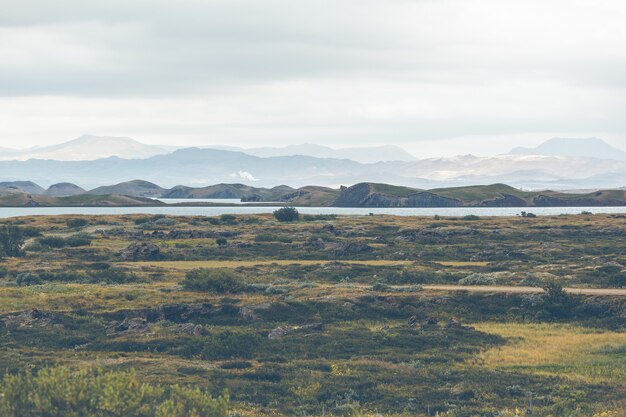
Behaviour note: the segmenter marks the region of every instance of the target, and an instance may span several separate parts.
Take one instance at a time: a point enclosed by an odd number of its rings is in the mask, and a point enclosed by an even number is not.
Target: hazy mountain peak
[[[522,155],[535,155],[558,156],[593,157],[594,158],[605,159],[626,160],[626,152],[610,145],[603,140],[598,138],[593,137],[591,138],[552,138],[533,148],[527,147],[518,147],[511,150],[509,154]]]
[[[0,159],[5,160],[17,160],[40,159],[66,161],[93,160],[111,157],[118,157],[128,159],[139,159],[148,158],[152,156],[169,152],[172,148],[154,145],[145,145],[129,137],[99,136],[91,134],[84,134],[78,138],[59,144],[24,150],[0,152]]]

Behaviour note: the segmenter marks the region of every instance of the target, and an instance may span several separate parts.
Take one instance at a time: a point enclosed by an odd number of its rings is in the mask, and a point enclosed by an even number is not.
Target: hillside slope
[[[485,207],[579,206],[626,206],[626,190],[603,190],[591,193],[578,194],[549,191],[538,191],[530,192],[522,191],[504,184],[498,184],[423,190],[415,189],[410,192],[408,188],[401,194],[397,192],[396,188],[390,188],[388,192],[381,184],[362,183],[347,187],[342,187],[340,194],[332,205],[340,207],[460,207],[464,206]]]
[[[72,196],[60,197],[29,194],[27,193],[14,193],[0,196],[0,207],[119,207],[142,206],[159,206],[165,203],[146,198],[125,196],[121,195],[93,195],[85,194]]]

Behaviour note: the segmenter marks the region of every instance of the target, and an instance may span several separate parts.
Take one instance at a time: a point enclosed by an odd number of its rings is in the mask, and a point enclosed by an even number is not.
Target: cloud
[[[622,112],[625,107],[626,73],[626,5],[623,1],[559,0],[554,1],[464,0],[344,0],[308,2],[269,0],[181,0],[174,3],[163,0],[58,0],[27,0],[13,3],[0,16],[0,140],[23,138],[28,142],[57,141],[86,132],[140,136],[152,142],[170,137],[193,144],[224,143],[244,144],[313,142],[324,143],[413,143],[420,140],[488,135],[518,135],[536,132],[609,132],[626,144],[626,128]]]
[[[251,173],[247,171],[239,170],[238,172],[232,173],[228,176],[231,178],[237,180],[243,180],[247,181],[254,182],[260,181],[260,179],[255,178]]]

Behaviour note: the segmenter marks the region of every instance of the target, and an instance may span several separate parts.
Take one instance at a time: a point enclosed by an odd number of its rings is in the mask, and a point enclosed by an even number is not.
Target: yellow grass
[[[241,261],[205,260],[207,261],[165,261],[143,262],[135,262],[123,263],[127,266],[146,266],[185,270],[199,268],[231,268],[270,265],[274,264],[281,265],[318,265],[330,263],[332,261],[324,260],[263,260]],[[407,265],[413,264],[413,261],[391,260],[368,260],[358,261],[354,260],[344,261],[340,261],[344,263],[378,266]]]
[[[433,262],[443,266],[461,267],[468,266],[486,266],[490,263],[489,262],[479,261],[435,261]]]
[[[623,353],[626,348],[626,332],[590,329],[572,325],[554,324],[485,323],[480,323],[475,326],[480,331],[500,335],[507,339],[507,344],[483,352],[478,359],[481,364],[496,369],[523,371],[546,375],[556,375],[592,383],[611,382],[626,388],[626,357]]]

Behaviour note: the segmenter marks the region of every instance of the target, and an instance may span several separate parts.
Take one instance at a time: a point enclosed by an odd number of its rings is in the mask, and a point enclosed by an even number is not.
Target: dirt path
[[[429,290],[456,291],[481,292],[519,293],[542,293],[544,289],[536,287],[510,286],[471,286],[449,285],[423,285],[422,288]],[[590,295],[624,296],[626,296],[626,289],[610,288],[565,288],[566,292],[571,294]]]

